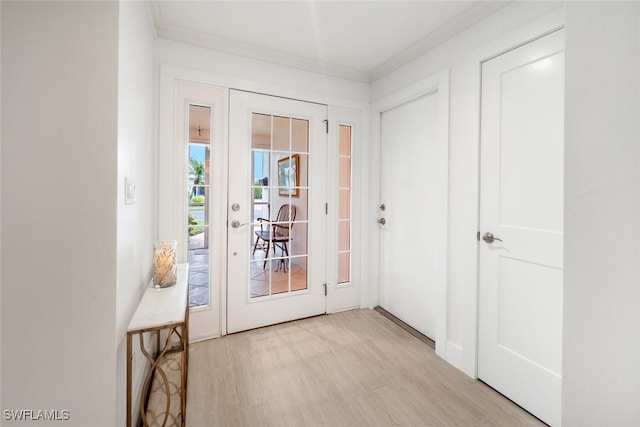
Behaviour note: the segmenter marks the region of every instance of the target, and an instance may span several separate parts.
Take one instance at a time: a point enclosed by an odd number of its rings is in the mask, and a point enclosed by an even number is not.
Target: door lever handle
[[[487,232],[483,234],[482,239],[487,243],[493,243],[494,241],[498,241],[502,242],[502,239],[495,237],[491,232]]]
[[[386,219],[383,217],[379,219],[378,218],[377,223],[379,223],[381,225],[385,225],[386,223]]]
[[[232,228],[236,229],[240,227],[249,224],[247,223],[242,223],[241,225],[240,221],[236,220],[235,220],[231,222],[231,224]]]

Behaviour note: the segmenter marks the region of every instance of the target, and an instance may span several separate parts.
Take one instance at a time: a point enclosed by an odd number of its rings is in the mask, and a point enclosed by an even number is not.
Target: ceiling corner
[[[449,40],[464,32],[498,11],[514,3],[516,0],[506,0],[504,1],[484,1],[480,2],[471,8],[458,15],[434,31],[420,39],[404,50],[398,53],[370,72],[371,83],[381,79],[397,70]]]

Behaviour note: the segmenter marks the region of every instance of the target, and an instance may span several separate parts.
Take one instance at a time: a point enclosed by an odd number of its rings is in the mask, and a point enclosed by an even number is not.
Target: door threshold
[[[414,328],[379,306],[377,306],[373,309],[378,312],[387,318],[418,339],[426,344],[434,350],[435,350],[435,341],[431,339]]]
[[[293,319],[266,325],[254,327],[247,329],[242,330],[233,332],[228,332],[224,335],[227,336],[237,334],[264,329],[289,323],[292,323],[304,320],[310,319],[327,315],[326,311],[325,313],[321,313],[313,315],[300,318]]]

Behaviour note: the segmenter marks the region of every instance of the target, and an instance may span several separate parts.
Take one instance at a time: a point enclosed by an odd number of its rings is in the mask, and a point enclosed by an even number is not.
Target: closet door
[[[558,31],[484,63],[482,70],[481,166],[479,268],[479,337],[478,374],[481,379],[550,425],[560,425],[562,343],[564,156],[564,31]]]
[[[378,211],[381,236],[380,275],[380,306],[403,321],[433,340],[437,340],[438,323],[445,299],[441,295],[446,279],[447,199],[448,152],[446,139],[440,137],[442,124],[439,103],[439,91],[432,91],[382,112],[380,117],[381,129],[381,204]]]

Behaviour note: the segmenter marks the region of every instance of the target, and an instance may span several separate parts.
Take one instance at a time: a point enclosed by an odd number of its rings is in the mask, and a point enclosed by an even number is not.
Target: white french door
[[[326,172],[327,152],[325,122],[327,115],[327,106],[239,91],[231,89],[229,113],[229,144],[228,223],[227,332],[230,333],[325,313],[327,198]]]
[[[563,259],[564,87],[564,31],[558,31],[485,62],[482,67],[481,173],[479,280],[479,324],[478,377],[550,425],[560,426],[562,339]]]

